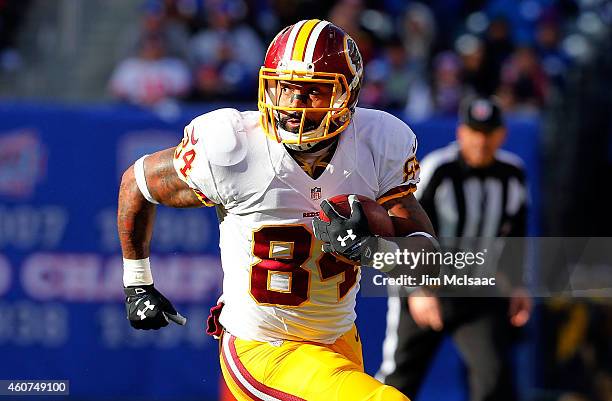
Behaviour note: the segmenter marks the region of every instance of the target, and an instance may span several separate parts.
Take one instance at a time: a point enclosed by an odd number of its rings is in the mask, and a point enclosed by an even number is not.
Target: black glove
[[[329,223],[323,222],[318,216],[313,219],[313,228],[315,237],[324,242],[323,249],[324,252],[333,252],[338,254],[353,261],[359,261],[361,258],[361,246],[371,235],[367,219],[360,202],[355,195],[350,195],[348,198],[351,209],[351,213],[349,218],[345,218],[335,210],[328,200],[323,200],[320,205],[322,209],[330,221]]]
[[[148,330],[152,329],[157,330],[168,325],[170,320],[180,325],[186,325],[186,318],[179,314],[168,299],[164,296],[152,285],[144,285],[125,288],[127,317],[131,326],[137,329]]]

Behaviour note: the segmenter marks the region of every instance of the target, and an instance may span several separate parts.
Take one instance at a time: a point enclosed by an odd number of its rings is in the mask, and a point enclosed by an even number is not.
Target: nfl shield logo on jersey
[[[313,187],[315,188],[311,188],[311,193],[310,193],[312,201],[313,200],[320,200],[321,198],[321,188],[319,187]]]

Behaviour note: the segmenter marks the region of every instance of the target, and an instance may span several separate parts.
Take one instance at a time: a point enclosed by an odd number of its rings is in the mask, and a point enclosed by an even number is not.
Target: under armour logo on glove
[[[144,304],[145,308],[137,311],[137,315],[140,316],[141,320],[143,320],[147,317],[146,315],[146,311],[149,310],[153,310],[155,307],[156,306],[149,301],[151,300],[148,300],[144,302]]]
[[[342,236],[338,236],[337,241],[339,241],[343,247],[346,246],[346,242],[348,239],[352,240],[356,239],[356,237],[353,233],[353,231],[354,230],[351,229],[347,230],[347,236],[343,237]]]
[[[351,215],[347,218],[339,214],[328,200],[321,201],[321,208],[330,221],[326,223],[318,217],[313,218],[313,228],[315,237],[324,242],[323,247],[323,251],[336,253],[354,261],[359,261],[361,257],[361,246],[371,235],[367,219],[361,204],[356,195],[350,195],[348,198],[351,211]]]
[[[167,326],[171,320],[180,325],[186,325],[186,318],[176,311],[170,301],[151,285],[144,285],[142,286],[125,288],[127,317],[132,327],[145,330],[156,329]]]

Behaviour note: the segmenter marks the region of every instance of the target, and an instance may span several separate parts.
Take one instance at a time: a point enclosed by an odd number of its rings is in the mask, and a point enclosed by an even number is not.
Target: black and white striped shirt
[[[437,234],[440,238],[463,237],[522,237],[526,235],[526,222],[528,195],[523,164],[519,157],[507,151],[498,150],[493,164],[485,168],[473,168],[468,166],[462,158],[457,143],[452,143],[444,148],[432,152],[423,159],[421,165],[421,179],[415,195],[431,219]]]

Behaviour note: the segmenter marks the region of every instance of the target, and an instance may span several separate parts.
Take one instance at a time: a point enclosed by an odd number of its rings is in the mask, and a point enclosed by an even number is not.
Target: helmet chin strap
[[[305,151],[312,148],[320,142],[316,141],[314,142],[310,142],[299,144],[295,144],[283,143],[286,147],[292,150],[299,151]],[[323,136],[323,131],[326,118],[323,118],[319,125],[316,129],[307,132],[303,132],[303,137],[307,137],[309,139],[318,137]],[[281,139],[297,139],[298,134],[286,130],[281,127],[279,122],[277,124],[277,130]]]
[[[292,150],[299,151],[304,151],[309,149],[316,145],[317,142],[311,142],[307,143],[297,144],[292,144],[284,143],[284,145],[288,148]],[[293,136],[297,136],[297,134],[290,132],[285,130],[279,126],[277,126],[278,133],[281,138],[289,138]]]
[[[300,145],[294,144],[284,144],[286,147],[292,150],[301,152],[306,151],[315,146],[316,143],[308,143]]]

